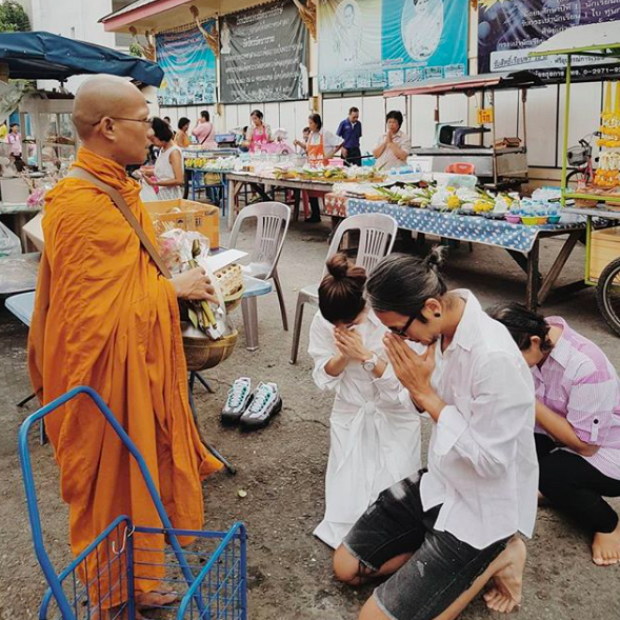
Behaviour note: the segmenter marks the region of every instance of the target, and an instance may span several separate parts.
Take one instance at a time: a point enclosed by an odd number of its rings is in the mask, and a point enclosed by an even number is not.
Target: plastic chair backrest
[[[471,163],[463,162],[456,162],[447,166],[445,170],[446,173],[461,174],[467,174],[471,175],[475,174],[475,165]]]
[[[390,254],[394,245],[399,225],[393,217],[385,214],[359,214],[346,218],[336,230],[328,251],[326,262],[333,256],[338,253],[343,237],[348,231],[359,230],[360,234],[358,254],[355,258],[355,264],[364,268],[369,275],[381,259]],[[323,277],[327,274],[327,268],[324,267]]]
[[[250,205],[243,208],[237,217],[231,233],[229,244],[231,249],[236,248],[238,236],[242,224],[246,219],[257,218],[257,224],[254,245],[249,262],[269,265],[267,280],[271,277],[277,265],[287,233],[290,221],[291,211],[287,205],[277,202],[264,202]]]

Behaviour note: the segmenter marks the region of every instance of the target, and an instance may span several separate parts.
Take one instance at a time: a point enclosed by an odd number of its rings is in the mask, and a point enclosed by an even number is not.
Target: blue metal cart
[[[137,614],[134,579],[137,572],[144,579],[157,580],[155,590],[178,593],[174,603],[164,604],[155,612],[157,618],[192,620],[247,620],[246,532],[243,524],[237,523],[227,532],[178,530],[173,528],[144,460],[137,448],[100,396],[89,387],[77,387],[29,416],[22,425],[19,435],[19,455],[23,473],[29,519],[33,537],[35,552],[49,586],[39,612],[39,620],[136,620]],[[146,527],[133,523],[129,517],[120,515],[61,572],[56,573],[45,546],[28,443],[29,431],[34,424],[76,397],[90,398],[114,430],[138,465],[162,524],[162,528]],[[135,545],[135,533],[144,535],[140,541],[149,540],[150,536],[164,536],[171,548],[162,555],[160,549],[150,549]],[[194,541],[184,548],[180,545],[179,538]]]

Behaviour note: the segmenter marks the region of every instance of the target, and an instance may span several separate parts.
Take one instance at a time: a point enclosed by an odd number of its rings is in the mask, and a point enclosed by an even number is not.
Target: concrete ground
[[[207,437],[240,469],[235,478],[221,473],[206,482],[205,516],[208,529],[224,529],[237,520],[244,520],[249,532],[249,617],[253,620],[354,620],[370,589],[353,590],[335,583],[330,572],[331,551],[311,535],[323,512],[323,481],[328,451],[328,425],[332,396],[320,393],[311,381],[311,362],[306,352],[310,314],[305,318],[300,361],[295,367],[288,364],[292,334],[283,332],[275,294],[259,300],[261,347],[255,354],[245,351],[243,337],[232,358],[208,375],[216,391],[213,396],[196,389],[200,426]],[[16,450],[17,430],[26,413],[14,404],[29,392],[25,358],[26,328],[2,308],[0,312],[0,479],[0,620],[35,617],[44,586],[32,548]],[[614,620],[620,616],[620,567],[598,568],[591,563],[588,537],[547,507],[540,510],[534,539],[528,543],[529,557],[525,577],[524,602],[519,616],[524,620],[586,619]],[[476,245],[472,255],[465,246],[451,252],[446,271],[451,285],[473,289],[485,306],[500,300],[523,298],[524,280],[521,271],[504,251]],[[221,429],[217,418],[229,385],[239,375],[278,382],[284,401],[284,411],[266,430],[242,436],[236,429]],[[293,225],[281,259],[280,271],[292,324],[297,292],[301,286],[319,280],[327,247],[328,226],[309,226]],[[59,497],[56,468],[49,446],[40,447],[32,441],[33,461],[38,477],[46,541],[58,566],[64,566],[70,557],[67,541],[67,512]],[[563,315],[573,327],[599,344],[619,369],[620,347],[598,313],[593,290],[587,290],[544,307],[545,313]],[[579,248],[563,272],[563,282],[580,277],[584,252]],[[495,617],[477,600],[461,617],[467,620]],[[560,241],[549,240],[542,251],[543,263],[547,266]],[[237,495],[240,488],[248,493],[244,499]]]

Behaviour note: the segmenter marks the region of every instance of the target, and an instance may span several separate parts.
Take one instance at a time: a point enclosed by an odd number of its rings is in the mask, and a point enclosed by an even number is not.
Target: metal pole
[[[527,100],[527,89],[523,88],[522,91],[522,98],[521,96],[522,104],[523,131],[523,139],[524,137],[523,143],[525,152],[527,153],[527,118],[526,114],[527,104],[526,106]]]
[[[485,103],[485,92],[483,89],[480,94],[481,94],[481,100],[480,106],[479,106],[481,110],[484,109]],[[484,131],[480,131],[479,142],[479,146],[484,149]],[[484,123],[482,126],[483,130],[484,128]]]
[[[585,283],[591,282],[590,268],[591,266],[592,239],[592,217],[588,215],[586,222],[586,249],[585,272]]]
[[[570,100],[571,76],[572,57],[569,53],[568,57],[566,71],[566,83],[565,106],[564,131],[563,140],[562,181],[561,183],[562,193],[561,203],[564,207],[566,200],[565,195],[567,191],[566,183],[567,169],[568,132],[569,126]]]
[[[493,174],[495,189],[497,190],[498,181],[497,168],[496,143],[496,133],[495,110],[495,103],[494,90],[490,90],[489,96],[491,109],[492,109],[492,141],[493,163]]]

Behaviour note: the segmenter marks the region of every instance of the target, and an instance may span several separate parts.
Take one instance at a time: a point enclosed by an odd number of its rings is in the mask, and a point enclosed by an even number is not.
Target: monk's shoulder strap
[[[147,252],[163,276],[169,279],[171,275],[168,269],[129,206],[120,192],[91,173],[81,168],[73,167],[66,177],[81,180],[90,183],[108,195],[124,217],[137,234],[142,246]]]

